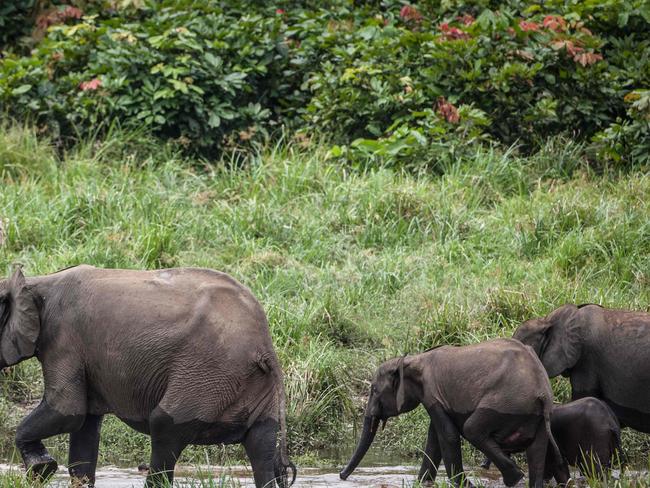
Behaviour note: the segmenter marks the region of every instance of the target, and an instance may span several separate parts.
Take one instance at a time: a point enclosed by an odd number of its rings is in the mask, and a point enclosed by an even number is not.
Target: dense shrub
[[[31,27],[30,15],[35,4],[35,0],[15,0],[0,3],[0,50],[6,47],[11,43],[15,43],[19,37],[27,34]]]
[[[130,0],[110,9],[101,0],[76,3],[87,15],[80,19],[61,4],[46,34],[29,57],[8,53],[0,63],[0,105],[13,116],[31,118],[62,139],[100,131],[111,121],[148,128],[162,137],[175,139],[189,148],[208,151],[269,136],[281,125],[324,134],[338,144],[331,153],[373,159],[389,159],[431,165],[468,149],[474,142],[492,140],[533,148],[548,137],[562,132],[584,140],[596,135],[600,145],[614,140],[602,130],[634,123],[634,112],[626,112],[625,95],[650,87],[649,9],[643,1],[568,2],[557,0],[535,4],[516,0],[422,1],[411,5],[397,0],[366,1],[332,0],[325,2],[282,0],[274,2],[190,0],[151,2]]]

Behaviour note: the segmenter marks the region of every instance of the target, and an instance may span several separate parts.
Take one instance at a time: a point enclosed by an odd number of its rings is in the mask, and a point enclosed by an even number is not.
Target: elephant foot
[[[514,486],[520,481],[524,478],[524,474],[521,470],[517,470],[510,473],[506,474],[503,475],[503,479],[504,483],[507,487],[511,487]]]
[[[43,481],[48,479],[58,470],[58,463],[48,454],[44,454],[39,456],[29,455],[24,456],[24,462],[27,473],[28,476],[35,480]]]

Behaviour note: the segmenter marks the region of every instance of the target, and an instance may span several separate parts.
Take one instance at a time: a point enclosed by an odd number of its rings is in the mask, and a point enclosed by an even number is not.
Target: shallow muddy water
[[[362,487],[379,488],[410,488],[415,482],[418,469],[416,466],[379,466],[373,467],[357,468],[353,474],[345,481],[340,480],[338,470],[300,467],[294,487],[298,488],[319,487],[342,488],[358,488]],[[179,466],[176,470],[176,486],[190,488],[234,488],[241,487],[252,488],[254,485],[250,468],[243,466],[234,466],[225,468],[213,467],[204,467],[200,468]],[[105,467],[97,471],[96,488],[141,488],[144,484],[145,476],[136,469]],[[495,468],[488,470],[478,468],[470,471],[470,478],[475,485],[491,488],[504,488],[500,474]],[[54,488],[61,488],[70,486],[66,467],[60,467],[55,480],[50,486]],[[628,471],[625,475],[631,479],[642,478],[647,481],[647,472]],[[0,472],[22,472],[20,466],[0,465]],[[442,465],[438,485],[445,485],[446,474]],[[526,486],[524,478],[516,487],[522,488]],[[619,472],[614,472],[614,476],[618,477]],[[207,479],[213,479],[212,485]],[[198,480],[207,480],[203,484]],[[224,480],[223,486],[218,482]],[[644,483],[638,486],[648,486]]]
[[[298,488],[317,487],[348,488],[370,487],[385,488],[407,488],[412,486],[416,479],[418,468],[414,466],[380,466],[359,468],[345,481],[340,480],[338,470],[300,467],[294,487]],[[211,478],[216,481],[223,478],[225,487],[254,487],[251,469],[244,466],[235,466],[226,468],[208,467],[199,468],[178,466],[176,470],[176,480],[179,487],[197,488],[218,487],[218,482],[211,484],[207,482],[203,484],[196,480]],[[97,471],[96,488],[139,488],[143,486],[145,477],[135,468],[130,469],[106,467]],[[483,486],[490,487],[501,487],[499,472],[492,470],[478,470],[473,473],[472,480]],[[61,466],[52,487],[68,487],[67,469]],[[20,466],[0,465],[0,471],[9,471],[20,472]]]

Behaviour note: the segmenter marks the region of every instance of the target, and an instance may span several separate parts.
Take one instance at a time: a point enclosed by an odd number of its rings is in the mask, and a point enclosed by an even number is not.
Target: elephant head
[[[34,355],[36,350],[36,344],[40,331],[40,324],[39,311],[33,296],[26,283],[25,278],[20,268],[17,268],[10,279],[0,282],[0,367],[10,366]]]
[[[364,422],[360,440],[352,457],[348,464],[340,474],[341,479],[345,480],[353,472],[365,455],[373,441],[379,426],[380,422],[386,423],[387,419],[412,410],[420,404],[422,395],[421,384],[418,380],[419,374],[419,369],[415,363],[414,358],[403,357],[390,360],[380,365],[371,383],[371,389],[364,415]]]
[[[549,376],[554,377],[560,374],[565,374],[573,368],[579,360],[582,350],[582,336],[578,314],[579,308],[574,305],[564,305],[543,318],[538,318],[529,320],[520,325],[512,337],[531,347],[539,357]]]

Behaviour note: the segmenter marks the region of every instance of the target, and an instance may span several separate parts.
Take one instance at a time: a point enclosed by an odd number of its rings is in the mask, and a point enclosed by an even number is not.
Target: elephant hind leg
[[[503,424],[503,420],[498,413],[485,409],[478,409],[468,418],[463,426],[463,435],[491,461],[495,464],[502,474],[505,486],[513,486],[525,476],[517,465],[499,445],[493,434],[496,428]]]
[[[244,447],[251,463],[256,488],[272,488],[275,484],[276,476],[279,476],[279,485],[286,485],[286,474],[280,473],[276,473],[276,452],[277,434],[279,427],[278,421],[270,419],[266,419],[255,424],[249,429],[244,440]]]
[[[174,424],[173,418],[158,406],[150,415],[149,423],[152,451],[149,472],[146,482],[146,487],[157,487],[172,486],[175,465],[183,450],[191,441],[188,437],[193,431],[192,427],[185,424]]]

